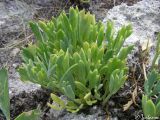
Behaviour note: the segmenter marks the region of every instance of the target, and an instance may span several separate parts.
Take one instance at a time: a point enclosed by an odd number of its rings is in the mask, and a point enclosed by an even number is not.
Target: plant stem
[[[113,94],[109,94],[105,99],[102,104],[104,107],[105,105],[108,101],[112,95]]]

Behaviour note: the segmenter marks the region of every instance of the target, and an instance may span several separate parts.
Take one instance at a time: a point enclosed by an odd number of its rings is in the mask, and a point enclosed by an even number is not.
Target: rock
[[[10,53],[11,57],[15,57],[20,51],[20,49],[19,48],[15,48],[11,51],[11,55]]]
[[[50,118],[50,120],[52,120],[54,118],[56,120],[101,120],[105,119],[105,110],[104,112],[101,106],[93,105],[95,106],[90,107],[87,111],[86,109],[84,113],[83,109],[80,113],[75,114],[77,113],[72,113],[65,111],[67,110],[62,110],[58,111],[53,109],[50,109],[50,113],[49,111],[48,115]],[[65,103],[67,102],[67,98],[63,95],[60,96],[60,97]],[[54,101],[52,104],[56,105],[55,104]]]
[[[59,0],[2,0],[4,1],[0,1],[0,37],[0,47],[4,47],[5,45],[3,44],[5,44],[12,41],[13,43],[14,39],[15,39],[23,33],[23,35],[25,31],[26,32],[28,21],[33,19],[34,15],[36,14],[38,9],[44,7],[44,6],[46,7],[49,5],[53,5],[50,3],[54,3],[58,1]]]
[[[5,50],[1,51],[0,49],[0,67],[6,65],[7,63],[9,67],[10,65],[9,74],[9,82],[10,96],[16,95],[19,94],[24,91],[29,92],[34,91],[40,88],[41,87],[31,83],[23,83],[23,82],[18,79],[20,79],[18,74],[16,71],[17,66],[18,66],[21,61],[19,55],[20,49],[18,48],[13,48],[12,50],[8,49],[7,45],[10,44],[11,46],[14,42],[14,44],[18,42],[18,40],[17,40],[21,34],[25,34],[23,33],[27,28],[28,30],[27,25],[30,20],[33,20],[34,15],[36,14],[39,8],[51,6],[52,4],[58,2],[58,0],[1,0],[0,3],[0,48],[2,48]]]
[[[118,6],[115,6],[113,9],[109,10],[106,16],[103,21],[103,23],[106,23],[107,20],[111,20],[114,21],[115,25],[115,28],[118,29],[123,25],[125,25],[131,23],[131,24],[133,27],[133,34],[127,39],[126,44],[129,44],[134,43],[138,41],[140,41],[141,44],[146,44],[148,40],[151,40],[153,43],[155,39],[155,33],[159,31],[160,31],[160,1],[158,0],[143,0],[132,6],[128,6],[125,4],[124,3]]]
[[[114,117],[110,120],[118,120],[118,118],[116,117]]]
[[[84,112],[75,114],[76,113],[70,113],[64,110],[60,111],[56,111],[52,109],[50,111],[50,115],[49,113],[50,119],[50,120],[54,119],[53,118],[57,120],[105,120],[106,116],[105,111],[103,111],[103,109],[99,106],[94,106],[90,108],[89,111]],[[96,112],[95,110],[96,107]]]
[[[11,75],[10,74],[9,81],[9,88],[10,98],[12,98],[12,97],[21,93],[25,91],[27,93],[28,93],[41,89],[41,87],[39,85],[28,82],[24,82],[20,81],[19,74],[16,72],[14,73]]]

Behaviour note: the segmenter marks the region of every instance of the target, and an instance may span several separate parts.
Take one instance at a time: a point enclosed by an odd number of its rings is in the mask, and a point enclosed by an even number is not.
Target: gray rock
[[[17,95],[23,92],[24,91],[28,93],[40,89],[40,86],[30,83],[25,83],[21,81],[20,80],[18,73],[16,72],[16,68],[17,68],[19,64],[18,60],[20,48],[15,48],[12,50],[8,50],[6,46],[14,44],[18,42],[17,38],[18,40],[19,35],[24,34],[23,32],[26,32],[28,28],[27,27],[29,21],[33,19],[34,15],[37,11],[37,8],[46,7],[49,5],[52,5],[53,2],[57,2],[59,0],[0,0],[0,44],[0,48],[4,47],[3,49],[5,50],[1,51],[0,49],[0,67],[6,64],[8,64],[9,67],[10,65],[9,76],[9,87],[10,97]]]
[[[51,5],[51,3],[59,1],[57,0],[2,0],[4,1],[0,1],[0,36],[0,47],[4,47],[1,44],[7,43],[13,41],[13,38],[17,38],[20,34],[21,33],[26,32],[26,28],[29,20],[33,19],[34,16],[38,9],[45,6],[46,7],[47,5]]]
[[[16,72],[14,72],[14,73],[10,75],[9,80],[9,90],[10,98],[12,98],[12,97],[17,95],[23,92],[24,91],[27,93],[34,92],[32,91],[40,90],[41,89],[40,85],[35,84],[28,82],[24,82],[20,81],[19,74]]]
[[[104,120],[106,116],[106,115],[102,108],[98,106],[95,106],[91,107],[88,111],[80,113],[70,113],[64,110],[60,111],[58,111],[51,109],[50,112],[49,116],[52,117],[49,119],[53,118],[57,120]]]
[[[140,41],[141,44],[146,44],[148,40],[151,40],[153,42],[155,38],[155,33],[159,31],[160,31],[160,1],[158,0],[143,0],[132,6],[128,6],[125,4],[124,3],[118,6],[115,6],[113,9],[109,10],[106,16],[103,21],[105,24],[107,20],[111,20],[114,21],[115,25],[115,28],[118,29],[123,25],[126,24],[124,25],[131,23],[133,27],[133,34],[127,39],[126,44],[134,43],[138,41]]]

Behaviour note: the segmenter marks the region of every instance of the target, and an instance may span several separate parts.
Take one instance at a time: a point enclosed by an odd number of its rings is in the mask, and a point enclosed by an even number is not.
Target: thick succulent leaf
[[[104,27],[101,27],[99,32],[98,35],[97,42],[98,46],[101,46],[104,39]]]
[[[36,56],[36,46],[31,44],[30,43],[29,47],[25,48],[23,48],[22,53],[21,55],[23,60],[27,63],[29,60],[29,59],[34,60],[35,54]]]
[[[117,53],[118,53],[120,49],[121,49],[126,38],[130,36],[132,32],[132,28],[131,25],[127,25],[129,26],[124,26],[119,30],[116,38],[113,45],[115,46],[113,46]]]
[[[117,69],[114,71],[113,72],[111,75],[109,83],[109,88],[110,94],[115,94],[120,88],[124,83],[126,79],[126,75],[125,77],[124,72],[125,71]]]
[[[94,97],[98,100],[102,100],[101,94],[98,92],[99,91],[95,89],[94,92],[95,93]]]
[[[133,46],[124,47],[122,48],[118,55],[118,58],[122,60],[125,60],[130,52],[132,51],[134,46],[132,45]]]
[[[76,84],[77,89],[85,93],[89,92],[89,90],[85,85],[78,81],[75,81],[75,86]]]
[[[20,78],[22,81],[26,81],[30,79],[28,75],[26,74],[27,72],[25,68],[24,67],[20,67],[18,70],[19,74],[20,74]]]
[[[30,22],[30,27],[36,38],[38,40],[41,42],[44,41],[43,34],[42,36],[42,31],[41,31],[39,26],[38,23]]]
[[[143,108],[144,112],[143,110],[145,117],[156,117],[156,108],[153,102],[151,101],[153,100],[148,100],[144,106],[144,110]]]
[[[47,103],[47,105],[53,109],[57,110],[61,110],[65,108],[65,106],[66,106],[64,101],[59,98],[59,97],[52,93],[51,96],[52,100],[58,105]]]
[[[126,66],[124,61],[121,60],[115,57],[113,58],[112,58],[108,61],[107,66],[106,73],[107,77],[111,77],[110,76],[114,70],[119,69],[124,69],[125,71],[125,66]]]
[[[72,101],[68,101],[67,106],[66,104],[66,109],[71,112],[74,113],[78,112],[79,110],[83,108],[84,105],[82,104],[79,106],[73,102]]]
[[[158,81],[157,81],[153,89],[153,91],[152,95],[156,95],[160,94],[160,80]]]
[[[106,33],[105,36],[108,43],[108,47],[111,48],[113,48],[113,31],[114,33],[113,27],[113,25],[114,27],[113,22],[109,21],[107,23]]]
[[[63,101],[58,97],[54,94],[52,92],[51,96],[52,100],[58,104],[63,108],[65,107],[65,105],[64,101]]]
[[[72,28],[72,29],[77,28],[74,26],[78,26],[77,25],[78,20],[77,22],[78,19],[78,14],[74,8],[72,6],[69,11],[69,20],[71,24]]]
[[[105,52],[104,57],[104,62],[108,62],[109,59],[113,58],[114,52],[113,50],[109,50]]]
[[[9,95],[8,80],[8,74],[6,69],[4,68],[3,67],[0,71],[0,108],[6,117],[7,120],[10,120],[10,102]]]
[[[88,105],[92,105],[96,103],[98,101],[96,100],[91,100],[91,95],[92,97],[91,92],[87,93],[84,97],[84,99]]]
[[[146,95],[143,95],[142,98],[142,108],[144,112],[144,109],[146,105],[146,103],[148,99]]]
[[[17,118],[14,119],[16,120],[39,120],[40,118],[40,110],[38,109],[34,109],[36,110],[33,110],[26,112],[21,113]]]
[[[156,116],[159,117],[160,117],[160,100],[156,106]]]
[[[160,100],[160,94],[159,94],[156,101],[156,103],[157,105]]]
[[[86,103],[91,106],[92,105],[98,102],[96,101],[98,100],[86,100]]]
[[[93,72],[91,70],[88,75],[89,83],[89,87],[90,89],[94,88],[98,86],[98,82],[99,84],[100,82],[98,71],[96,68]]]
[[[59,111],[64,109],[60,106],[55,105],[48,103],[47,104],[48,106],[53,109]]]
[[[75,99],[75,94],[73,90],[71,85],[67,85],[69,86],[64,86],[64,94],[69,98],[73,100]]]
[[[152,71],[150,71],[152,72],[148,74],[147,79],[144,84],[144,89],[146,94],[149,95],[151,94],[153,88],[155,83],[159,78],[159,74],[154,70]]]
[[[75,64],[73,65],[67,69],[67,70],[63,75],[60,80],[60,84],[64,85],[63,84],[63,81],[67,80],[67,78],[70,78],[70,83],[72,83],[72,79],[71,76],[72,78],[71,72],[76,66],[77,68],[77,64]]]
[[[69,109],[75,110],[78,109],[79,106],[72,101],[68,101],[66,105],[66,108]]]
[[[64,66],[63,67],[65,72],[69,67],[69,55],[68,51],[67,51],[64,57],[63,62]]]

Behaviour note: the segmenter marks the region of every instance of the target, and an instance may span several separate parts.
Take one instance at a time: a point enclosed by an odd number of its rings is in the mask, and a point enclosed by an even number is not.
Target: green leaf
[[[24,112],[19,115],[15,120],[39,120],[40,118],[40,110],[36,109],[34,110],[32,110],[28,112]]]
[[[75,81],[75,84],[78,90],[85,92],[83,93],[89,92],[89,89],[84,85],[80,82],[79,81]]]
[[[159,117],[160,117],[160,100],[156,106],[156,116]]]
[[[73,64],[72,66],[68,68],[66,72],[65,72],[61,78],[60,83],[61,85],[63,81],[65,81],[69,73],[76,67],[77,67],[78,64]]]
[[[63,101],[58,97],[54,94],[52,92],[51,95],[52,100],[58,104],[63,108],[65,107],[65,105],[64,101]]]
[[[51,92],[51,97],[52,99],[57,105],[52,104],[48,103],[46,104],[53,109],[57,110],[61,110],[65,108],[66,105],[65,105],[64,101],[59,98],[59,97],[52,93]]]
[[[36,54],[36,46],[34,45],[29,45],[29,47],[27,48],[23,48],[22,55],[21,53],[22,58],[26,63],[27,61],[28,63],[29,59],[34,60],[34,58]]]
[[[145,117],[156,117],[156,108],[153,102],[151,101],[153,100],[148,100],[144,106],[144,112],[143,110]]]
[[[89,84],[89,88],[91,89],[97,87],[98,85],[98,83],[100,83],[99,75],[98,74],[98,70],[96,69],[92,72],[91,70],[88,74]]]
[[[84,97],[84,99],[88,105],[92,105],[96,103],[98,101],[96,100],[91,100],[91,95],[92,97],[91,92],[87,93]]]
[[[134,46],[132,45],[133,46],[124,47],[122,48],[118,55],[118,58],[122,60],[125,60],[130,52],[132,51]]]
[[[146,95],[143,95],[142,98],[142,108],[144,113],[145,109],[144,111],[146,104],[146,103],[148,99]]]
[[[110,80],[106,83],[109,83],[109,92],[107,96],[108,89],[108,85],[105,89],[105,94],[103,96],[103,100],[104,98],[103,102],[103,106],[106,104],[110,97],[116,93],[121,87],[124,83],[127,77],[126,76],[125,74],[124,76],[124,70],[117,69],[113,71],[110,77]]]
[[[110,76],[114,70],[119,69],[124,69],[125,71],[125,66],[126,66],[124,61],[121,60],[116,57],[112,58],[108,61],[107,66],[106,73],[107,77],[111,78],[110,77]]]
[[[147,79],[144,84],[144,88],[145,92],[147,95],[151,95],[152,91],[153,88],[155,83],[159,78],[159,74],[154,70],[152,70],[151,73],[148,74]]]
[[[114,41],[114,45],[113,43],[114,47],[115,51],[116,49],[116,53],[118,53],[120,49],[121,49],[126,38],[130,36],[132,32],[132,28],[131,25],[127,25],[129,26],[123,26],[118,32],[116,39]]]
[[[71,112],[74,113],[78,112],[79,110],[83,108],[84,104],[82,104],[79,106],[73,102],[72,101],[68,101],[67,106],[66,104],[66,109]]]
[[[67,97],[73,100],[75,99],[75,95],[71,85],[66,85],[68,86],[64,87],[64,92]]]
[[[124,83],[126,79],[126,76],[124,76],[124,71],[122,70],[117,69],[114,71],[113,72],[111,75],[109,85],[109,90],[111,94],[115,94],[120,88]]]
[[[104,27],[101,27],[99,32],[98,35],[97,42],[98,46],[101,46],[104,39]]]
[[[6,117],[7,120],[10,120],[10,101],[9,96],[8,81],[8,77],[7,70],[4,68],[3,67],[0,71],[0,108]]]
[[[113,42],[113,31],[114,33],[113,29],[113,25],[114,27],[113,22],[109,21],[107,23],[106,34],[107,35],[105,35],[108,42],[108,46],[112,48]]]
[[[30,27],[36,38],[38,40],[41,42],[45,40],[44,39],[39,26],[38,27],[38,23],[30,22],[29,25],[30,23]]]
[[[68,109],[72,110],[72,112],[75,110],[77,110],[79,106],[72,101],[68,101],[66,107]]]
[[[73,30],[75,27],[76,29],[78,17],[78,13],[76,11],[72,6],[69,10],[69,20],[71,24]]]

